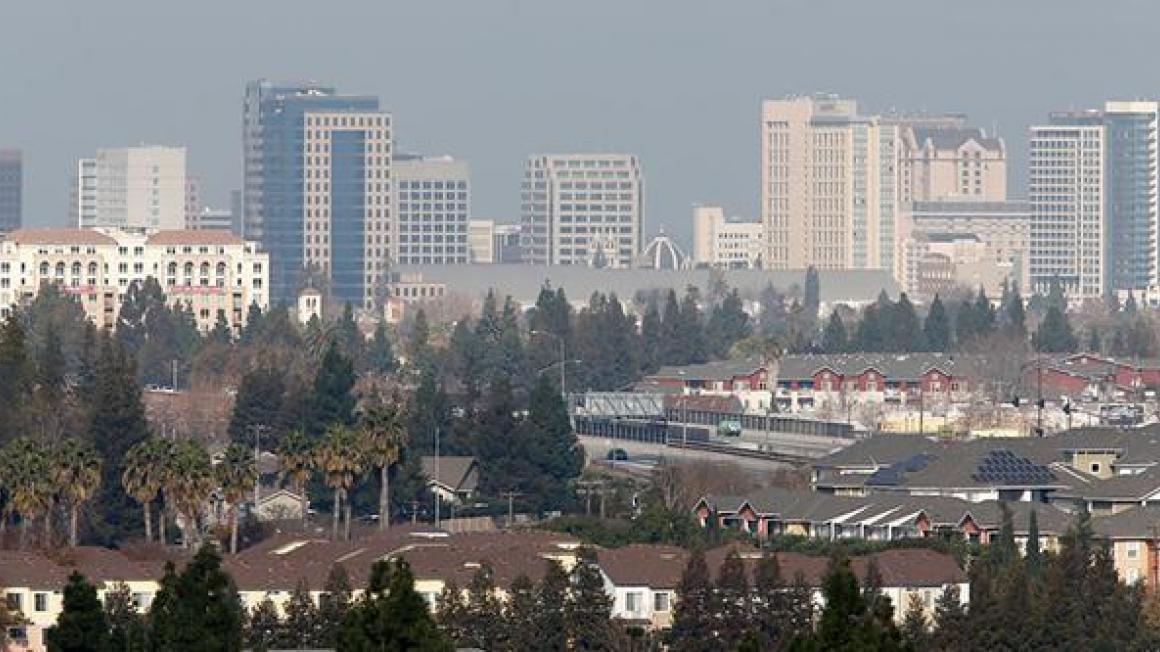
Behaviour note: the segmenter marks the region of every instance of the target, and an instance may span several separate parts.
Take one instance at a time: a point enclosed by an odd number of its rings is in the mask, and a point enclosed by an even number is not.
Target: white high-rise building
[[[80,228],[183,229],[186,221],[186,151],[184,147],[138,146],[125,148],[101,149],[94,158],[80,159],[77,170],[74,214]]]
[[[812,266],[822,269],[884,269],[902,275],[896,254],[899,247],[899,127],[874,116],[859,115],[855,101],[826,95],[763,101],[761,112],[761,192],[764,241],[763,266],[768,269],[800,269]]]
[[[396,264],[463,264],[470,261],[468,246],[468,225],[470,214],[470,172],[467,163],[448,157],[411,157],[401,156],[394,159],[392,174],[396,207],[395,215],[397,231],[396,245],[393,257]]]
[[[1052,114],[1049,124],[1032,126],[1030,132],[1029,198],[1031,204],[1030,253],[1030,272],[1033,289],[1045,293],[1053,280],[1057,280],[1071,299],[1098,298],[1107,290],[1106,259],[1105,126],[1100,112],[1086,111]]]
[[[524,262],[541,265],[584,265],[600,267],[629,268],[642,246],[643,208],[643,178],[638,157],[625,154],[565,154],[532,156],[525,164],[522,192],[522,223],[521,240]]]

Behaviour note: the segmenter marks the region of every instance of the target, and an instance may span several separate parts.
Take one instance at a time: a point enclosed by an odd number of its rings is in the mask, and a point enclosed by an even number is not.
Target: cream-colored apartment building
[[[910,117],[890,117],[889,121],[898,125],[901,137],[899,150],[900,202],[974,199],[988,201],[1004,201],[1007,197],[1007,168],[1005,142],[1000,138],[988,135],[985,130],[967,125],[964,117],[955,115],[934,118]]]
[[[565,154],[532,156],[525,164],[522,191],[521,245],[524,263],[543,265],[575,265],[629,269],[642,247],[644,206],[643,201],[643,177],[638,157],[625,154]]]
[[[761,194],[764,237],[763,266],[768,269],[801,269],[812,265],[820,269],[887,269],[899,277],[897,216],[899,211],[898,190],[899,127],[874,116],[859,115],[856,101],[827,95],[763,101],[761,112]]]
[[[1001,285],[1003,278],[1016,283],[1025,294],[1030,287],[1030,208],[1027,201],[941,200],[912,202],[907,218],[907,236],[904,254],[908,259],[905,265],[907,272],[903,286],[913,296],[930,295],[918,289],[918,265],[927,253],[934,252],[946,245],[938,243],[973,241],[972,250],[978,249],[980,253],[970,253],[982,264],[994,269],[983,281],[965,262],[955,267],[954,283],[976,287],[982,285],[989,294]]]
[[[236,332],[244,326],[250,304],[256,304],[264,310],[269,306],[269,256],[255,245],[228,232],[217,230],[173,230],[148,233],[107,229],[31,228],[14,231],[0,241],[0,316],[7,316],[14,307],[31,301],[47,283],[76,298],[94,324],[108,328],[114,327],[121,304],[131,284],[151,277],[158,280],[170,304],[180,302],[191,307],[201,330],[212,328],[221,309]]]
[[[762,252],[762,224],[756,221],[750,222],[727,220],[723,208],[719,206],[695,206],[693,211],[694,241],[692,265],[697,266],[704,266],[734,269],[756,267],[760,265]]]

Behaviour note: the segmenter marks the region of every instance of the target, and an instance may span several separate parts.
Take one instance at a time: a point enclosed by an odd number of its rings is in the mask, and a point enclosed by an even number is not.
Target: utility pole
[[[174,358],[171,362],[172,384],[172,389],[176,392],[178,388],[178,361]]]
[[[411,500],[412,512],[412,520],[411,518],[412,525],[417,525],[418,508],[419,504],[417,500]]]
[[[521,492],[510,491],[501,493],[501,496],[506,497],[508,502],[508,506],[507,523],[506,527],[510,529],[514,522],[514,498],[521,495]]]
[[[269,430],[269,427],[260,423],[250,424],[250,429],[254,437],[254,452],[255,466],[259,476],[259,481],[255,484],[254,493],[254,506],[256,511],[259,501],[259,497],[261,469],[261,457],[260,440],[263,432]]]
[[[1043,436],[1042,421],[1042,413],[1044,405],[1042,383],[1043,379],[1042,368],[1042,354],[1037,354],[1037,435]]]

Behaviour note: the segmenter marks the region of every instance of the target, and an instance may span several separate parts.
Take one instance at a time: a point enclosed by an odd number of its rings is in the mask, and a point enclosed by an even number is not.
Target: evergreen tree
[[[244,374],[239,385],[235,398],[234,407],[228,429],[231,440],[249,445],[253,445],[255,434],[254,429],[260,427],[266,429],[262,436],[274,435],[276,440],[285,426],[283,413],[284,399],[286,392],[283,382],[284,372],[271,366],[262,365]],[[270,445],[274,441],[266,440],[265,445]]]
[[[961,347],[973,341],[980,334],[981,326],[981,321],[975,310],[975,304],[964,298],[959,304],[955,315],[954,324],[956,343]]]
[[[1008,331],[1022,338],[1026,338],[1026,317],[1023,299],[1017,283],[1011,285],[1006,301],[1002,304],[1004,326]]]
[[[967,614],[961,602],[960,593],[957,585],[948,584],[944,589],[935,604],[933,623],[933,631],[931,635],[931,648],[938,650],[950,650],[957,649],[970,635],[967,625]]]
[[[690,285],[680,303],[678,315],[678,324],[676,330],[677,341],[683,350],[687,363],[697,364],[707,362],[709,357],[709,350],[704,331],[701,312],[699,307],[700,295],[696,287]]]
[[[325,648],[333,647],[337,644],[339,627],[344,620],[350,608],[352,589],[348,573],[342,564],[336,562],[329,572],[319,604],[319,633],[317,646]]]
[[[980,286],[974,304],[974,313],[976,321],[976,335],[982,337],[990,334],[995,328],[996,314],[994,309],[982,286]]]
[[[713,308],[706,329],[706,336],[708,340],[712,357],[723,358],[727,357],[732,346],[737,342],[748,337],[752,334],[752,327],[748,316],[743,309],[743,303],[736,288]]]
[[[339,633],[338,649],[354,652],[450,652],[454,648],[436,626],[428,611],[426,602],[414,588],[414,578],[406,561],[400,559],[395,561],[379,561],[372,567],[370,580],[367,589],[345,617]]]
[[[128,585],[118,582],[113,589],[106,592],[104,600],[104,611],[110,630],[106,649],[110,652],[143,652],[147,649],[145,619],[138,613],[133,594]]]
[[[568,608],[569,578],[559,563],[549,559],[545,573],[535,590],[535,612],[533,616],[533,631],[538,642],[536,648],[548,652],[562,652],[567,649],[570,613]]]
[[[434,372],[435,356],[430,343],[430,327],[424,310],[420,308],[416,313],[409,335],[407,350],[409,366],[421,374],[428,371]]]
[[[244,638],[247,648],[255,652],[267,652],[276,646],[282,626],[276,607],[268,595],[251,610],[248,616],[244,631]]]
[[[693,550],[677,588],[677,600],[674,608],[671,635],[671,649],[677,652],[688,651],[708,651],[725,649],[723,641],[719,640],[716,617],[721,613],[721,607],[711,582],[703,550],[698,548]]]
[[[366,352],[366,367],[368,371],[377,374],[386,374],[393,373],[397,367],[397,362],[385,323],[380,322],[376,328]]]
[[[950,350],[951,344],[951,326],[948,314],[939,296],[936,294],[929,308],[924,325],[924,337],[927,348],[932,351],[939,352],[946,352]]]
[[[353,314],[353,307],[350,302],[346,302],[340,317],[334,326],[334,336],[339,348],[339,352],[346,358],[353,361],[361,361],[365,359],[365,341]]]
[[[814,318],[816,318],[821,302],[820,299],[820,281],[819,274],[816,268],[812,265],[807,268],[804,282],[803,297],[803,310]]]
[[[740,646],[747,634],[751,631],[753,624],[753,607],[750,589],[744,565],[735,548],[728,553],[720,569],[716,585],[716,595],[719,611],[711,615],[717,623],[714,628],[719,633],[724,650],[732,650]]]
[[[775,553],[767,553],[758,560],[755,574],[753,604],[754,626],[758,637],[759,649],[779,649],[786,645],[790,622],[789,605],[786,587],[782,579],[779,563]]]
[[[813,599],[813,589],[808,583],[803,573],[799,570],[785,595],[787,602],[785,612],[787,616],[787,626],[784,631],[783,640],[797,640],[801,639],[811,632],[814,625],[815,615],[815,607]]]
[[[464,644],[484,650],[500,649],[506,644],[503,608],[503,604],[496,593],[497,588],[494,581],[494,572],[489,564],[485,563],[474,573],[468,586],[466,606],[463,621]]]
[[[49,652],[104,652],[108,643],[109,630],[105,612],[97,595],[96,588],[79,572],[74,571],[70,576],[64,589],[63,609],[57,619],[57,623],[44,633]]]
[[[601,572],[587,551],[581,551],[577,562],[572,571],[572,589],[566,604],[566,615],[567,627],[573,650],[596,650],[609,652],[621,649],[618,633],[611,619],[612,601],[605,590]]]
[[[543,497],[545,507],[560,508],[567,499],[569,485],[580,473],[583,467],[583,454],[574,431],[571,426],[569,415],[557,388],[546,376],[541,376],[529,399],[528,429],[531,447],[523,453],[536,468],[536,474],[543,485],[538,494]]]
[[[314,380],[311,415],[311,434],[319,435],[331,424],[349,424],[353,422],[353,414],[356,400],[352,391],[355,381],[355,376],[351,360],[342,355],[336,343],[332,342],[325,353]]]
[[[443,634],[454,644],[457,649],[465,647],[468,643],[467,623],[468,615],[467,608],[463,593],[453,579],[446,582],[442,591],[437,599],[435,610],[436,622]]]
[[[902,638],[912,651],[927,650],[930,646],[929,624],[925,612],[925,606],[922,599],[916,594],[910,594],[901,629]]]
[[[838,353],[845,352],[848,346],[846,329],[836,308],[831,314],[823,333],[822,342],[822,349],[827,353]]]
[[[853,349],[862,352],[878,352],[883,350],[883,336],[879,304],[870,304],[865,307],[855,332]]]
[[[16,315],[10,315],[0,328],[0,445],[23,433],[21,408],[30,398],[34,368],[28,357],[23,326]]]
[[[216,313],[215,322],[209,336],[210,340],[221,345],[230,345],[233,340],[233,332],[228,320],[225,310],[219,308]]]
[[[239,652],[243,647],[243,614],[232,579],[220,567],[220,558],[210,545],[202,547],[181,573],[177,575],[171,563],[167,565],[166,574],[150,611],[151,647],[156,650],[179,650],[191,652]]]
[[[1068,321],[1067,314],[1055,305],[1050,305],[1042,322],[1033,337],[1032,342],[1037,351],[1054,353],[1061,352],[1073,352],[1077,346],[1076,338]]]
[[[279,636],[279,647],[291,649],[306,649],[319,645],[320,631],[320,615],[305,580],[299,580],[284,608],[285,616]]]
[[[890,620],[883,621],[880,607],[869,606],[846,557],[839,554],[832,557],[826,574],[823,580],[823,591],[825,602],[816,633],[800,640],[800,649],[813,650],[901,650],[901,636]],[[889,598],[873,595],[874,601],[883,600],[889,605]]]
[[[535,586],[526,575],[522,574],[514,579],[508,591],[508,600],[504,606],[502,622],[504,629],[502,638],[505,642],[506,648],[515,651],[541,649],[541,641],[538,636],[536,616],[538,610]]]
[[[664,363],[663,359],[665,352],[665,343],[663,339],[663,329],[660,314],[655,303],[650,303],[647,307],[641,321],[641,353],[639,361],[640,372],[645,374],[655,372]]]
[[[1037,514],[1035,510],[1032,510],[1029,517],[1028,532],[1024,558],[1028,573],[1033,578],[1038,578],[1042,564],[1042,554],[1040,546],[1040,541]]]
[[[884,348],[890,351],[901,352],[918,351],[925,350],[924,335],[921,324],[914,307],[906,293],[901,293],[897,303],[890,308],[889,332],[884,335]]]
[[[1102,351],[1102,343],[1100,335],[1100,331],[1097,325],[1092,325],[1088,333],[1088,341],[1087,348],[1089,352],[1098,353]],[[1113,347],[1113,351],[1115,351],[1117,347]]]
[[[666,296],[660,324],[660,334],[658,341],[660,354],[658,365],[681,365],[688,364],[690,360],[689,352],[681,340],[682,332],[682,319],[680,305],[675,291],[670,289]]]

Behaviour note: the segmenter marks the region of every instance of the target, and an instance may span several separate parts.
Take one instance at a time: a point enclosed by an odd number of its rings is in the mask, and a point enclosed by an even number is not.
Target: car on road
[[[742,425],[740,421],[736,420],[723,420],[718,424],[717,433],[719,436],[738,437],[742,434]]]
[[[628,461],[629,457],[627,451],[622,448],[615,448],[608,451],[606,459],[610,461]]]

